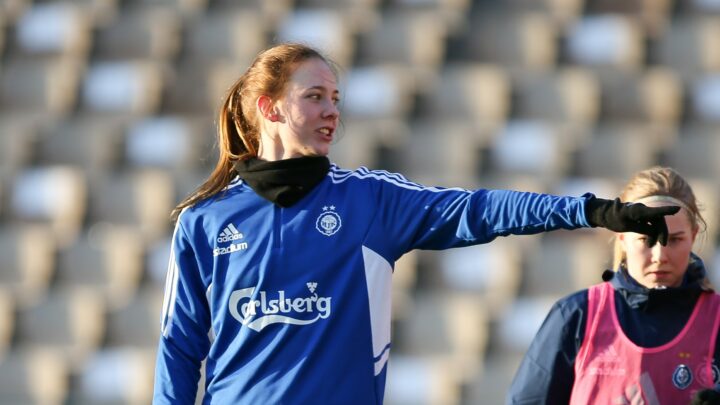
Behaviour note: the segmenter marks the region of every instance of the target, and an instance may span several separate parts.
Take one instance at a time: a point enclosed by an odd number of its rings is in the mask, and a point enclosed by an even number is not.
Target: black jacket
[[[586,315],[588,304],[588,289],[571,294],[555,303],[531,344],[514,378],[507,396],[506,404],[568,404],[574,380],[574,362],[585,335]],[[636,344],[643,347],[656,347],[669,342],[681,331],[689,318],[702,289],[700,283],[706,273],[702,260],[693,255],[681,286],[676,288],[658,289],[648,289],[640,285],[623,270],[615,272],[606,271],[603,277],[610,280],[615,290],[616,311],[623,331]],[[715,364],[720,365],[720,346],[717,339],[714,357]]]

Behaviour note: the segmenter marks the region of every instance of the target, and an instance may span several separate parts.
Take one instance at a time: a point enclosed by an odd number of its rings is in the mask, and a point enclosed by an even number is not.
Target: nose
[[[659,243],[656,243],[651,249],[651,256],[652,262],[657,263],[663,263],[667,261],[667,247],[663,246]]]
[[[328,101],[327,105],[324,111],[323,117],[329,119],[333,119],[333,120],[338,118],[340,114],[340,112],[335,102],[332,101]]]

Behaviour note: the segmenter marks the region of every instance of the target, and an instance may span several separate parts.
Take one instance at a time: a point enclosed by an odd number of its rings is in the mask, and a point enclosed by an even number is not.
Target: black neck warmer
[[[315,156],[286,159],[275,161],[264,161],[256,158],[235,162],[234,168],[240,177],[256,192],[264,198],[282,207],[287,207],[291,206],[300,200],[325,178],[330,168],[330,162],[326,156]]]

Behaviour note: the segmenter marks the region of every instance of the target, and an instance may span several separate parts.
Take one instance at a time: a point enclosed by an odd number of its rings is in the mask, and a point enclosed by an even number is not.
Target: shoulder
[[[396,188],[409,190],[438,192],[449,191],[459,191],[470,192],[464,189],[428,186],[409,180],[403,175],[399,173],[382,170],[372,170],[365,167],[360,167],[353,170],[343,169],[332,163],[328,176],[333,184],[352,183],[358,183],[371,184],[375,186]]]
[[[556,301],[551,311],[554,311],[561,315],[563,319],[570,319],[582,314],[587,310],[588,304],[588,289],[583,289],[570,294]]]
[[[197,202],[193,205],[185,208],[178,216],[177,223],[188,230],[209,225],[217,221],[222,221],[235,213],[244,212],[257,212],[261,206],[270,204],[258,195],[240,179],[236,178],[227,186],[215,194]]]
[[[371,170],[366,167],[360,167],[354,170],[344,169],[332,163],[328,175],[333,183],[337,184],[350,181],[373,182],[396,182],[413,184],[419,186],[415,183],[408,181],[402,174],[389,172],[382,170]]]

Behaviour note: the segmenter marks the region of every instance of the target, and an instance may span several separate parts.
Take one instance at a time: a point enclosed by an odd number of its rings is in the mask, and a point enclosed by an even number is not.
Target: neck
[[[259,144],[258,154],[257,158],[266,161],[275,161],[289,158],[297,156],[285,156],[285,150],[280,142],[278,142],[279,138],[279,134],[275,133],[274,136],[263,131],[261,134],[261,138]]]

